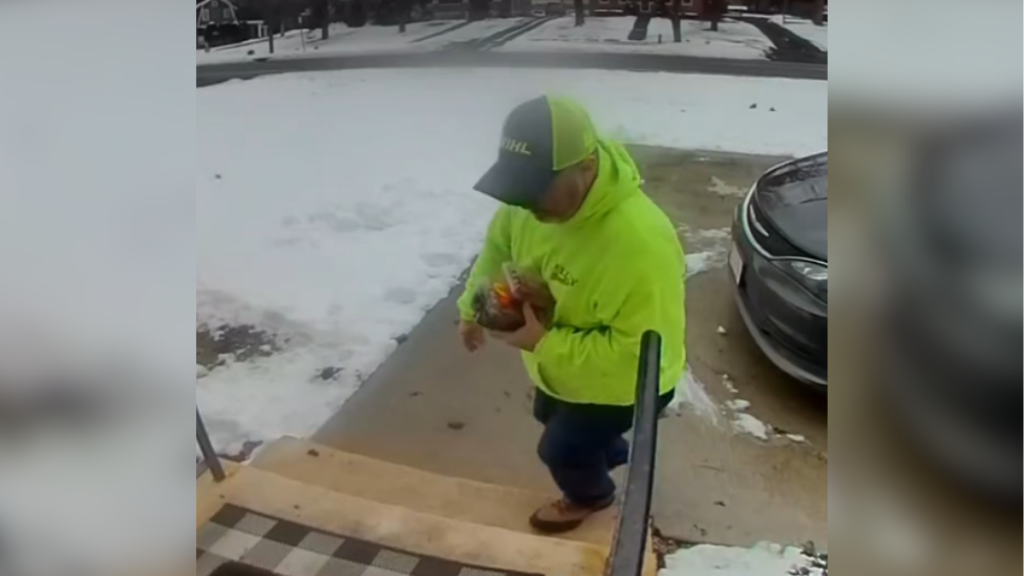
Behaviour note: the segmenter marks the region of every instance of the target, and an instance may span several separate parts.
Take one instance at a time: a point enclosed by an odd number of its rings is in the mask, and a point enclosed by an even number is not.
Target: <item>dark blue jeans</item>
[[[634,407],[569,403],[556,399],[537,389],[534,404],[534,416],[545,428],[538,447],[538,456],[548,468],[554,481],[569,501],[582,505],[591,505],[605,501],[615,495],[616,486],[610,475],[611,471],[627,463],[629,458],[629,445],[624,436],[633,426]],[[660,397],[660,406],[663,410],[672,399],[674,392]]]

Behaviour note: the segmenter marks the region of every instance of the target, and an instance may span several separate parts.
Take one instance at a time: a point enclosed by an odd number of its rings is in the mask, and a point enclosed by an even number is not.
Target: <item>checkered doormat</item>
[[[418,576],[540,576],[465,565],[451,561],[388,548],[369,542],[316,530],[290,521],[274,518],[226,504],[197,534],[196,576]]]

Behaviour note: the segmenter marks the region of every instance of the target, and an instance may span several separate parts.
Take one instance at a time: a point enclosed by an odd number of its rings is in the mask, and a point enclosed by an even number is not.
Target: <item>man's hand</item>
[[[553,320],[555,305],[555,300],[549,288],[542,281],[530,278],[520,278],[513,286],[517,297],[532,307],[537,317],[544,326],[550,326]]]
[[[486,342],[486,335],[484,329],[476,323],[471,321],[461,320],[459,326],[459,335],[466,350],[472,353],[484,346]]]
[[[491,331],[491,336],[502,341],[511,346],[526,351],[533,352],[536,347],[547,334],[547,330],[538,318],[531,304],[526,304],[523,309],[525,324],[522,328],[514,332],[497,332]]]

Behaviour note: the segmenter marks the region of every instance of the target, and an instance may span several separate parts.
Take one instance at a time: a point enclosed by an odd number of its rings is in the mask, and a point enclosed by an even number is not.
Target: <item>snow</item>
[[[753,437],[759,440],[767,441],[773,436],[773,428],[756,417],[746,412],[752,408],[751,402],[739,398],[725,402],[724,407],[729,413],[733,430],[740,434],[745,434]]]
[[[816,26],[812,21],[791,16],[776,15],[771,17],[772,21],[786,28],[809,41],[823,51],[828,51],[828,25]]]
[[[706,23],[688,20],[681,21],[682,42],[674,43],[670,19],[652,18],[644,41],[630,41],[628,37],[635,21],[634,17],[624,16],[619,17],[588,17],[583,27],[576,27],[573,17],[558,18],[511,41],[497,50],[505,51],[608,52],[744,59],[766,59],[766,53],[773,47],[770,41],[752,25],[730,20],[722,21],[719,32],[710,32]]]
[[[197,398],[218,448],[235,452],[247,441],[261,441],[287,434],[306,437],[335,412],[396,346],[395,340],[412,329],[427,309],[446,294],[475,253],[495,204],[470,188],[493,159],[494,144],[505,114],[514,104],[549,89],[579,97],[614,135],[631,142],[708,149],[727,138],[733,113],[751,116],[753,129],[736,130],[726,146],[748,151],[793,153],[825,146],[827,104],[824,84],[787,81],[589,71],[483,70],[365,70],[276,76],[215,86],[197,91],[198,153],[196,235],[197,247],[197,320],[210,326],[250,324],[291,343],[274,356],[218,367],[197,382]],[[817,118],[793,107],[786,130],[772,133],[776,115],[748,111],[747,101],[773,93],[796,106],[805,90],[820,97]],[[723,257],[691,255],[688,264],[707,266]],[[651,92],[635,92],[637,79],[652,84]],[[342,368],[327,381],[317,376],[326,368]],[[730,93],[746,92],[729,112]],[[265,114],[272,109],[301,110],[302,114]],[[404,97],[414,90],[420,95],[417,105]],[[792,126],[810,126],[820,124],[803,133]],[[683,103],[693,114],[678,115]]]
[[[575,27],[575,16],[568,16],[555,19],[514,39],[501,49],[510,51],[533,50],[570,50],[574,49],[589,50],[602,50],[602,45],[627,43],[629,34],[633,27],[635,17],[587,17],[584,27]]]
[[[681,22],[681,43],[674,43],[671,20],[662,18],[653,18],[648,29],[648,39],[653,38],[656,42],[659,34],[670,47],[670,53],[686,56],[743,59],[767,59],[767,54],[775,45],[754,26],[747,23],[726,19],[719,23],[719,31],[712,32],[708,24],[699,21],[685,20]]]
[[[723,374],[721,380],[723,386],[730,394],[735,395],[739,394],[739,391],[736,387],[731,377],[727,374]]]
[[[736,399],[730,401],[726,403],[726,407],[731,410],[741,412],[747,410],[751,407],[751,403],[749,401],[741,399]]]
[[[493,159],[494,144],[505,114],[516,103],[549,89],[578,97],[587,104],[598,123],[626,141],[676,147],[795,154],[827,146],[826,83],[621,72],[508,70],[368,70],[274,76],[210,87],[197,92],[198,151],[196,228],[197,322],[211,326],[249,324],[290,343],[269,358],[227,363],[197,381],[197,398],[218,448],[234,453],[247,441],[263,441],[286,434],[306,437],[340,407],[435,302],[445,295],[474,255],[495,204],[470,188]],[[689,274],[724,263],[728,233],[717,230],[697,234],[709,242],[707,251],[688,255]],[[778,103],[778,113],[750,110],[748,102],[770,100]],[[421,99],[411,104],[405,96],[415,90]],[[647,82],[650,90],[635,91],[637,81]],[[302,113],[266,114],[278,108]],[[320,377],[325,368],[333,370],[326,381]]]
[[[686,256],[687,274],[688,278],[725,266],[728,259],[728,254],[731,243],[731,232],[730,228],[694,230],[685,225],[680,228],[685,234],[685,246],[688,252]],[[714,185],[708,190],[714,192]]]
[[[675,396],[667,409],[678,412],[685,408],[717,425],[720,408],[707,392],[703,383],[697,378],[692,369],[688,366],[681,380],[677,386]]]
[[[666,567],[659,572],[659,576],[787,576],[791,574],[804,574],[808,576],[824,576],[824,570],[814,567],[811,560],[805,557],[799,548],[786,548],[773,544],[760,544],[750,549],[705,545],[682,549],[665,557]]]
[[[712,176],[712,185],[710,189],[715,194],[725,197],[739,198],[741,199],[746,197],[749,191],[748,188],[740,186],[739,187],[730,185],[719,178]]]
[[[334,25],[327,40],[321,42],[319,30],[306,31],[304,44],[302,31],[291,31],[283,38],[275,38],[275,52],[271,56],[267,39],[212,49],[208,54],[205,50],[196,50],[196,65],[247,61],[257,58],[305,58],[368,54],[379,54],[434,51],[453,43],[481,39],[521,23],[526,19],[515,19],[493,19],[467,23],[463,21],[443,20],[409,23],[405,34],[399,34],[397,26],[369,26],[349,28],[342,24]],[[450,32],[434,35],[451,28]]]
[[[733,419],[733,427],[739,433],[746,434],[763,441],[768,441],[770,434],[770,429],[766,424],[750,414],[744,413],[735,413]]]
[[[727,259],[727,251],[724,249],[719,250],[690,253],[686,254],[687,278],[701,274],[714,269],[721,268],[725,263]]]
[[[442,45],[454,42],[462,42],[482,39],[502,31],[525,23],[534,19],[531,18],[507,18],[505,19],[492,19],[473,22],[468,25],[464,26],[438,37],[437,41]]]

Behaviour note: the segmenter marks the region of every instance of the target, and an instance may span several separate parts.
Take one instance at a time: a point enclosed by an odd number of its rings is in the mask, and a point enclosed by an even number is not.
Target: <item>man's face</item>
[[[546,223],[563,223],[571,219],[579,210],[584,202],[596,176],[597,163],[595,159],[589,158],[583,162],[559,172],[555,179],[538,204],[530,210],[538,221]]]

